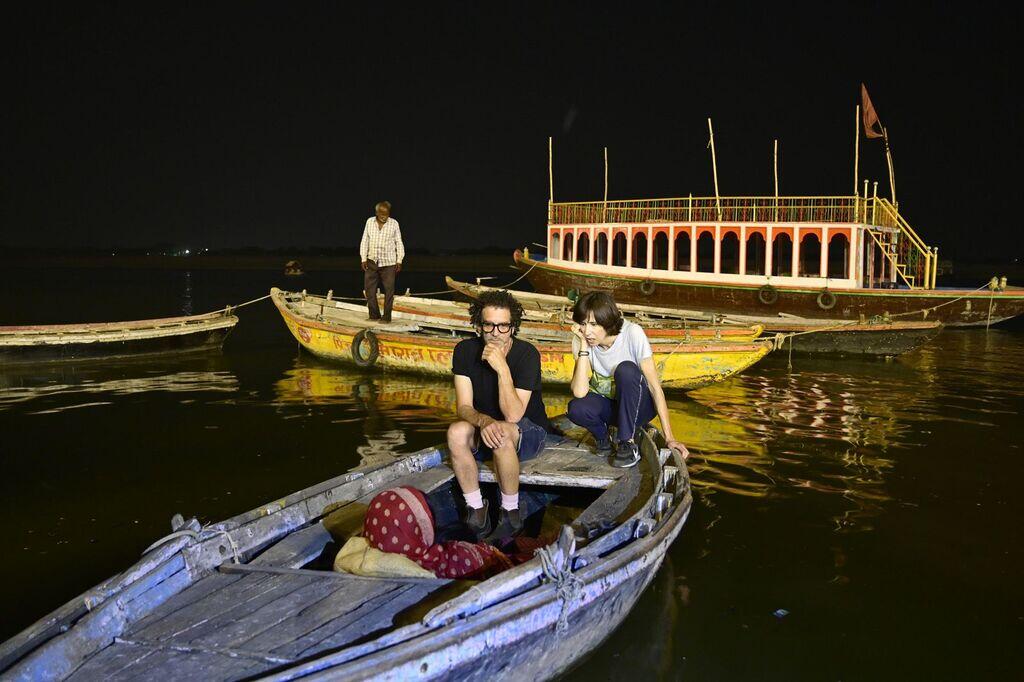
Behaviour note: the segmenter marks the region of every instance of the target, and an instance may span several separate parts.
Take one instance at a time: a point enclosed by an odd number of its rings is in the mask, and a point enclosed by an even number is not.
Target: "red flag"
[[[865,132],[867,138],[876,138],[883,137],[884,133],[879,119],[870,99],[865,85],[862,82],[861,91],[862,99],[863,121]]]

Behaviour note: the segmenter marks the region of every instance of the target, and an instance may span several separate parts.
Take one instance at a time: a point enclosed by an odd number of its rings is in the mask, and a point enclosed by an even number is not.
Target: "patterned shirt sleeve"
[[[399,225],[396,220],[394,225],[395,229],[395,243],[397,264],[401,264],[403,261],[405,253],[404,246]]]
[[[370,224],[366,224],[364,224],[364,230],[359,249],[360,257],[363,262],[368,261],[369,245],[369,241],[370,237],[368,229]]]

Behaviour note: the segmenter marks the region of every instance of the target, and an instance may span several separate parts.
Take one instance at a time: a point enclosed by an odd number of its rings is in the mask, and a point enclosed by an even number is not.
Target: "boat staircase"
[[[935,287],[935,281],[938,249],[927,246],[889,200],[881,197],[872,197],[870,203],[864,202],[865,231],[880,250],[884,261],[888,263],[888,269],[892,281],[903,284],[911,289],[931,289]]]

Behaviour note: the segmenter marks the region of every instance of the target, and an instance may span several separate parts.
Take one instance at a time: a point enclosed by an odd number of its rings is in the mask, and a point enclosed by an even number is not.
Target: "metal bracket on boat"
[[[637,519],[637,521],[633,531],[633,539],[639,539],[649,535],[655,524],[654,519],[648,518]]]

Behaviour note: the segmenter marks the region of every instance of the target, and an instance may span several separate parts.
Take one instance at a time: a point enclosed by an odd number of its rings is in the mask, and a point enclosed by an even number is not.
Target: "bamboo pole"
[[[854,168],[854,196],[858,195],[859,171],[859,141],[860,119],[860,105],[858,104],[855,111],[855,145]],[[855,211],[854,222],[857,222],[857,203],[855,203]]]
[[[883,139],[885,144],[887,161],[889,173],[891,195],[893,206],[898,209],[898,205],[895,188],[894,169],[891,151],[889,144],[887,133],[887,129],[883,127]]]
[[[714,183],[715,189],[716,207],[716,211],[719,221],[721,221],[721,208],[717,172],[717,166],[712,121],[709,116],[708,120],[710,139],[709,144],[712,154]]]
[[[778,140],[774,139],[774,153],[773,158],[774,164],[774,186],[775,196],[774,217],[774,221],[778,222],[778,205],[779,191],[778,168]]]
[[[603,203],[602,222],[606,222],[607,199],[608,195],[608,151],[607,147],[604,147],[604,196]]]
[[[551,222],[553,217],[553,138],[549,136],[549,212],[548,221]]]

